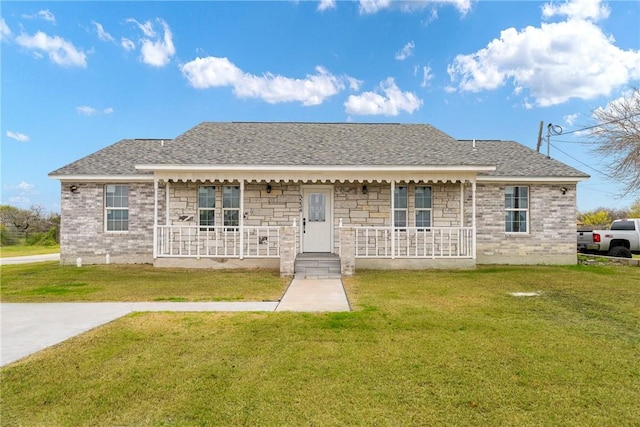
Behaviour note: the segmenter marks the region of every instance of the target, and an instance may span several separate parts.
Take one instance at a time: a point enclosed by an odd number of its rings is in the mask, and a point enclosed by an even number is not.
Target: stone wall
[[[153,263],[153,236],[154,192],[153,183],[129,183],[129,230],[125,232],[107,232],[105,224],[105,184],[97,183],[65,183],[61,187],[61,229],[60,233],[61,255],[61,264],[74,264],[79,256],[85,264],[106,263],[106,255],[109,254],[110,263]],[[159,187],[159,213],[164,216],[164,187]],[[76,192],[71,192],[70,185],[77,186]]]

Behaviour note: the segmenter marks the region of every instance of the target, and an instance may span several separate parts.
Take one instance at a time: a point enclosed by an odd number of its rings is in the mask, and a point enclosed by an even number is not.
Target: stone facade
[[[529,231],[525,233],[504,233],[504,184],[478,183],[476,198],[477,238],[477,264],[504,263],[539,263],[572,264],[576,262],[575,247],[576,185],[529,184]],[[153,263],[154,188],[152,183],[129,183],[129,230],[125,232],[105,232],[105,184],[64,182],[62,190],[61,257],[63,263],[72,264],[80,256],[85,263],[104,263],[108,254],[113,263],[142,262]],[[291,255],[300,252],[299,228],[292,228],[294,221],[299,225],[302,211],[302,185],[298,183],[270,183],[269,192],[266,183],[245,183],[242,215],[245,226],[281,226],[281,253],[280,270],[286,276],[293,270]],[[334,183],[333,191],[334,254],[353,246],[353,229],[360,226],[389,227],[391,222],[391,191],[389,183]],[[471,184],[447,183],[396,183],[408,187],[407,227],[415,227],[415,186],[429,186],[432,190],[432,206],[431,215],[433,227],[472,226]],[[190,216],[196,225],[198,218],[198,187],[202,185],[216,186],[216,225],[222,226],[222,186],[240,184],[232,182],[178,182],[158,186],[158,224],[187,225],[179,217]],[[429,266],[423,262],[402,260],[354,259],[352,263],[344,263],[349,273],[356,264],[368,267],[402,265]],[[233,266],[252,266],[252,260],[241,260]],[[169,195],[168,216],[165,208],[167,187]],[[470,266],[467,260],[458,260],[459,265]],[[69,190],[72,184],[78,188],[74,193]],[[444,265],[450,266],[457,260],[449,260]],[[461,196],[465,205],[461,211]]]

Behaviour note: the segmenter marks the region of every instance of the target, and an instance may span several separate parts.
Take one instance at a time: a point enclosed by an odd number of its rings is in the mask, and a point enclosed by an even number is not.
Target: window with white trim
[[[431,228],[432,192],[431,187],[425,186],[417,186],[415,189],[414,200],[415,198],[415,226],[419,228]]]
[[[529,188],[525,186],[507,186],[505,189],[505,232],[510,233],[528,233]]]
[[[198,189],[198,203],[199,223],[200,227],[211,227],[215,226],[215,199],[216,195],[214,186],[200,186]]]
[[[394,196],[394,227],[407,227],[408,207],[407,186],[399,186],[395,187]]]
[[[128,206],[129,189],[129,185],[112,185],[110,184],[105,186],[105,223],[106,231],[121,232],[128,231],[129,221],[129,204]]]
[[[233,227],[239,227],[240,187],[238,186],[225,186],[223,189],[223,216],[224,226]]]

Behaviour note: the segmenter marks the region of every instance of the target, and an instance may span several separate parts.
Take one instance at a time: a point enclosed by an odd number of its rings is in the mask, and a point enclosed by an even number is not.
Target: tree
[[[629,217],[634,218],[640,218],[640,199],[638,199],[632,204],[630,208]]]
[[[611,171],[610,177],[624,184],[624,195],[640,195],[640,89],[635,88],[621,97],[611,102],[605,107],[596,109],[593,113],[593,117],[596,123],[590,130],[592,136],[598,145],[595,151],[611,159],[609,165]]]
[[[610,214],[604,209],[598,209],[600,210],[586,212],[581,214],[579,218],[585,226],[589,226],[600,229],[607,227],[612,221]]]

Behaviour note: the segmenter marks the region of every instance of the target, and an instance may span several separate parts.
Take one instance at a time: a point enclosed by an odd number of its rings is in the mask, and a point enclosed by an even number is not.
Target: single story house
[[[457,140],[427,124],[280,123],[203,122],[174,139],[125,139],[50,173],[50,177],[61,181],[61,263],[69,264],[80,258],[86,263],[152,263],[157,266],[187,266],[213,268],[256,267],[279,267],[282,275],[293,275],[295,259],[308,254],[330,254],[341,260],[341,274],[353,274],[356,268],[397,268],[470,267],[480,264],[576,264],[576,185],[588,175],[515,142],[492,140]]]

